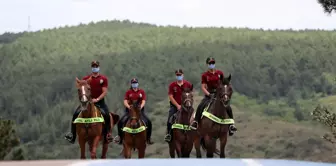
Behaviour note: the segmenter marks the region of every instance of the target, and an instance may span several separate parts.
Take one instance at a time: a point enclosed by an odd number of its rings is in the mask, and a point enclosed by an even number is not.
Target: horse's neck
[[[85,118],[90,118],[94,116],[93,113],[94,113],[93,108],[94,110],[94,105],[90,103],[91,104],[87,104],[89,105],[85,108],[87,109],[82,112],[82,117]]]
[[[226,118],[228,117],[227,110],[226,112],[227,108],[225,108],[224,104],[217,98],[214,102],[214,104],[212,106],[211,113],[216,116],[220,118]]]
[[[139,119],[140,117],[140,111],[132,110],[130,112],[130,117],[133,118]]]
[[[177,123],[182,124],[189,124],[189,116],[188,112],[184,111],[186,110],[181,110],[180,112],[179,110],[177,121]],[[184,109],[183,107],[182,109]]]

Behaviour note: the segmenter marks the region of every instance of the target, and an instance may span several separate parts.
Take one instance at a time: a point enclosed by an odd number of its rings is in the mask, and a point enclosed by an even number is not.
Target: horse
[[[199,126],[197,130],[199,134],[199,136],[195,138],[194,143],[197,158],[202,158],[200,148],[201,144],[204,150],[206,150],[206,154],[207,158],[214,158],[214,153],[219,154],[220,158],[225,158],[225,148],[227,141],[229,125],[234,123],[234,120],[229,118],[227,111],[229,104],[231,98],[232,92],[231,88],[229,88],[231,79],[231,73],[228,77],[224,77],[218,82],[218,86],[216,90],[216,95],[205,108],[202,114],[203,115],[200,121]],[[218,138],[220,141],[220,150],[216,149],[216,142]]]
[[[76,123],[76,133],[78,137],[78,141],[80,148],[80,159],[86,159],[85,152],[85,144],[88,143],[89,147],[90,155],[91,159],[96,159],[96,153],[99,142],[101,141],[103,146],[102,150],[102,154],[101,158],[106,160],[106,156],[108,149],[108,142],[104,141],[103,127],[104,119],[99,109],[94,104],[91,100],[92,99],[91,95],[89,81],[90,83],[91,79],[85,80],[80,80],[76,77],[76,86],[78,89],[78,96],[81,104],[80,107],[81,111],[77,118],[73,123]],[[113,126],[119,121],[119,116],[116,114],[110,113],[110,119],[111,125],[110,129],[112,130]]]
[[[145,156],[146,144],[146,140],[147,136],[145,123],[141,119],[141,110],[138,101],[132,101],[131,107],[128,112],[130,118],[127,121],[124,128],[122,129],[124,133],[123,142],[123,147],[122,151],[124,158],[129,159],[131,158],[132,152],[132,148],[134,152],[137,148],[138,151],[138,158],[144,158]]]
[[[172,126],[172,140],[169,144],[169,148],[170,156],[171,158],[175,158],[175,150],[176,152],[178,157],[181,158],[189,158],[191,152],[193,148],[193,142],[196,132],[196,131],[191,130],[189,125],[189,121],[194,111],[193,106],[193,100],[192,87],[191,89],[187,88],[184,88],[182,94],[182,106],[181,111],[178,111],[174,116],[170,117],[173,118],[176,116],[175,122]]]

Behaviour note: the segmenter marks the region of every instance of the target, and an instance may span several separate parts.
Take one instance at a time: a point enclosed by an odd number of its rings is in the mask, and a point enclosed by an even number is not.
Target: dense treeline
[[[279,101],[285,101],[287,107],[291,107],[303,114],[308,112],[297,106],[300,100],[314,98],[317,93],[324,95],[332,95],[335,89],[331,79],[336,70],[335,64],[336,60],[336,33],[328,31],[271,31],[243,29],[158,27],[147,24],[134,24],[128,21],[121,22],[117,21],[110,22],[106,21],[94,24],[40,31],[35,33],[26,33],[11,43],[5,44],[0,48],[0,69],[2,73],[0,80],[2,94],[0,98],[1,115],[14,120],[20,124],[20,138],[27,144],[32,143],[41,147],[66,144],[62,139],[63,133],[68,130],[72,112],[77,103],[74,82],[76,77],[82,77],[90,72],[89,62],[94,59],[101,61],[101,72],[109,77],[109,93],[107,99],[111,112],[118,108],[121,114],[122,98],[127,88],[130,78],[135,76],[139,78],[140,84],[148,94],[147,111],[151,113],[157,109],[154,104],[167,98],[167,87],[170,81],[174,80],[174,69],[182,67],[185,72],[185,77],[189,80],[199,89],[200,83],[200,74],[206,69],[205,62],[206,57],[212,56],[217,59],[216,67],[223,70],[225,74],[232,73],[235,93],[254,99],[257,103],[267,105],[262,112],[269,115],[284,116],[272,113],[274,108],[266,108],[270,102]],[[28,150],[28,154],[34,154],[29,158],[52,158],[55,153],[63,158],[72,157],[64,155],[61,151],[50,154],[43,152],[48,148],[37,151],[33,149]],[[280,105],[277,112],[281,112],[284,106]],[[153,119],[159,117],[152,114]],[[164,112],[161,116],[166,116]]]

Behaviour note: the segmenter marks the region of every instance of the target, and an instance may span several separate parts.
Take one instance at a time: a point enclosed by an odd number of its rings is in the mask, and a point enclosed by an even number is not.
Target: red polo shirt
[[[215,70],[215,72],[213,73],[209,71],[204,72],[202,75],[202,84],[206,84],[207,85],[207,89],[210,90],[216,89],[218,85],[218,81],[222,78],[224,77],[224,73],[223,72],[219,70]]]
[[[181,105],[182,96],[183,88],[192,88],[192,84],[186,80],[183,80],[183,84],[181,86],[177,84],[177,81],[172,82],[169,86],[168,93],[168,95],[173,95],[173,97],[178,104]]]
[[[107,88],[108,86],[108,80],[106,76],[100,74],[96,77],[92,76],[90,83],[91,90],[91,94],[92,98],[97,98],[103,93],[102,88],[105,87]],[[86,80],[90,78],[91,76],[92,75],[88,75],[84,77],[83,76],[83,80]]]
[[[141,103],[142,100],[146,100],[146,95],[144,90],[139,88],[137,91],[136,91],[132,89],[130,89],[125,93],[124,100],[128,100],[129,104],[133,103],[132,102],[132,101],[137,100],[139,104],[140,103]]]

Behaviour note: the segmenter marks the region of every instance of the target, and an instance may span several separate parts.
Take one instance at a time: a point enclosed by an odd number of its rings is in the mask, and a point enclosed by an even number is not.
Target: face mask
[[[214,69],[215,68],[215,64],[209,64],[208,67],[210,69]]]
[[[176,76],[176,79],[179,81],[183,80],[183,76],[182,75],[180,76]]]
[[[99,67],[95,68],[92,68],[92,72],[96,72],[95,73],[99,72]]]
[[[138,83],[133,83],[131,84],[132,88],[137,88],[138,87]]]

